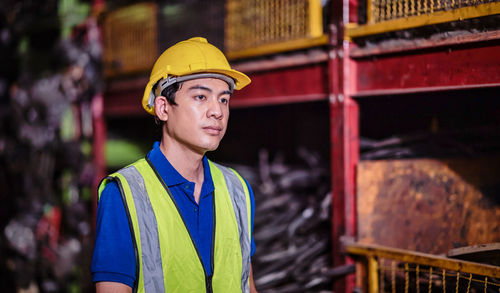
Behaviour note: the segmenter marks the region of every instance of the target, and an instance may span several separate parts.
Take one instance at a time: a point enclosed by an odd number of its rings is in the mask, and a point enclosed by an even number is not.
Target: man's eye
[[[224,104],[228,104],[229,103],[229,99],[225,98],[221,98],[220,101],[220,102]]]
[[[203,100],[207,98],[203,95],[197,95],[196,97],[195,95],[195,99],[199,100]]]

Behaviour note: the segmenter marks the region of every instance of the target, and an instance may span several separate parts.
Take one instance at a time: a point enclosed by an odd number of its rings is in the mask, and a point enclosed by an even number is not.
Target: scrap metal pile
[[[294,166],[285,164],[283,157],[278,154],[271,161],[267,151],[263,150],[259,153],[260,161],[258,167],[234,166],[250,183],[255,194],[254,238],[256,245],[256,252],[252,259],[254,279],[259,292],[331,292],[333,278],[338,276],[338,270],[332,269],[331,222],[331,200],[328,161],[302,148],[298,153],[304,163]]]
[[[406,158],[449,157],[475,157],[497,153],[500,148],[500,126],[496,125],[490,125],[469,127],[462,129],[451,130],[435,132],[420,132],[394,136],[378,140],[362,137],[360,139],[360,160],[367,160],[392,159]]]
[[[92,290],[88,270],[92,246],[91,223],[91,186],[95,175],[91,157],[92,130],[91,99],[99,89],[100,54],[98,42],[87,34],[98,29],[93,22],[80,27],[71,38],[60,39],[61,32],[56,2],[20,2],[8,1],[0,5],[0,15],[9,23],[0,23],[1,34],[0,47],[4,52],[1,57],[4,66],[15,70],[0,72],[0,194],[2,203],[0,210],[0,278],[3,292],[82,292]]]

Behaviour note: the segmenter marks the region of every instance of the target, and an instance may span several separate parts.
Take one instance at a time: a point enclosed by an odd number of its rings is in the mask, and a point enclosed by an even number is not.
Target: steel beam
[[[327,99],[328,95],[327,68],[326,63],[320,63],[301,66],[285,68],[278,70],[272,70],[251,74],[252,83],[242,91],[237,91],[233,94],[230,104],[233,107],[239,107],[256,106],[310,101]]]
[[[358,97],[385,94],[397,94],[441,90],[441,89],[490,87],[500,84],[500,71],[499,67],[500,61],[500,42],[494,40],[494,44],[488,43],[490,45],[480,44],[456,47],[417,52],[410,54],[396,54],[374,58],[368,58],[356,59],[356,82],[352,95]]]
[[[354,64],[349,60],[344,60],[344,56],[348,56],[349,48],[349,43],[340,41],[340,46],[332,46],[330,53],[329,69],[330,109],[331,141],[332,200],[332,224],[333,262],[334,266],[340,266],[346,264],[354,264],[353,260],[343,255],[340,239],[346,236],[351,238],[357,236],[356,193],[356,166],[359,159],[359,106],[352,98],[350,93],[355,72],[352,68]],[[355,285],[355,275],[348,275],[345,279],[337,280],[334,285],[334,292],[353,292]]]

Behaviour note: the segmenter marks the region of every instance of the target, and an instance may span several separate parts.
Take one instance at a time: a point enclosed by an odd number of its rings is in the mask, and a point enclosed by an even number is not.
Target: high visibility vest
[[[119,186],[133,237],[136,261],[136,279],[133,292],[177,292],[181,293],[192,292],[249,292],[248,280],[250,267],[251,216],[249,192],[246,183],[238,173],[231,169],[208,161],[215,189],[213,196],[214,222],[211,259],[212,275],[208,276],[206,272],[197,249],[173,197],[168,188],[148,158],[144,158],[120,170],[103,180],[99,188],[99,197],[109,180],[115,180]]]

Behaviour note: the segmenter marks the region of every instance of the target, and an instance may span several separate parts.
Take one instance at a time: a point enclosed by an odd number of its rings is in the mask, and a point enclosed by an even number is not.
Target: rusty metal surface
[[[498,199],[500,188],[498,181],[500,173],[500,158],[496,157],[478,159],[449,159],[445,160],[429,159],[363,161],[358,164],[357,203],[359,242],[369,244],[375,244],[436,254],[444,253],[455,247],[500,241],[500,203]]]

